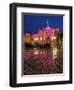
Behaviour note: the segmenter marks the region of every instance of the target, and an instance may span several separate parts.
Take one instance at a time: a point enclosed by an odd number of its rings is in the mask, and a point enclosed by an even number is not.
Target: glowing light
[[[50,27],[46,27],[46,30],[50,29]]]
[[[39,39],[36,37],[33,39],[37,41]]]
[[[50,39],[53,40],[57,38],[54,36]]]
[[[42,40],[42,37],[40,37],[40,40]]]
[[[38,55],[39,53],[38,49],[37,51],[36,49],[34,52],[35,55]]]
[[[58,52],[57,48],[53,48],[53,57],[54,59],[57,58],[57,50]]]

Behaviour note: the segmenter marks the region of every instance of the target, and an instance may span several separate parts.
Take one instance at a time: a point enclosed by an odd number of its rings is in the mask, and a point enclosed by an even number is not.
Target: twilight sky
[[[26,14],[21,15],[23,16],[23,26],[24,32],[37,33],[37,31],[41,28],[43,28],[47,26],[47,20],[48,22],[50,27],[59,28],[61,30],[63,30],[63,16],[59,15],[51,15],[47,16],[49,15],[45,15],[31,14],[26,15],[28,14],[24,15]]]

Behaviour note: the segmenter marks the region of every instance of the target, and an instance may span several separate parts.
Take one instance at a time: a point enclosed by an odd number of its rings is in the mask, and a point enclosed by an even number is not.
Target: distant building
[[[38,30],[38,33],[30,35],[32,34],[28,33],[25,33],[24,38],[24,42],[28,43],[31,42],[35,42],[43,44],[45,43],[49,43],[51,41],[52,42],[53,40],[53,43],[56,39],[56,35],[55,35],[58,31],[59,33],[59,28],[55,28],[49,27],[48,20],[47,22],[47,26],[44,28]]]
[[[56,37],[55,33],[60,31],[58,30],[60,29],[50,28],[46,28],[48,27],[44,28],[40,30],[39,30],[37,34],[33,34],[32,37],[34,41],[34,42],[43,43],[50,43],[48,42],[53,41],[57,38]]]

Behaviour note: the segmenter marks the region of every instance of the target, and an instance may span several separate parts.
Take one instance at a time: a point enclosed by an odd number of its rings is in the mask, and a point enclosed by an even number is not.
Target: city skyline
[[[24,21],[23,28],[25,34],[26,32],[33,33],[37,33],[39,29],[46,28],[48,26],[51,28],[60,28],[58,29],[63,30],[63,16],[55,15],[57,16],[51,15],[47,16],[49,15],[33,15],[35,14],[31,15],[25,15],[24,13],[23,18],[23,23]]]

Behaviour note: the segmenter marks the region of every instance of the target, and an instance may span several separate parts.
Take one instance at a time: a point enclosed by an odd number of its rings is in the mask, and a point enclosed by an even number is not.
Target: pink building
[[[25,42],[29,42],[28,43],[33,41],[34,42],[41,43],[42,44],[51,42],[56,40],[56,36],[55,33],[58,32],[59,32],[59,28],[55,28],[49,27],[48,20],[47,22],[47,26],[44,28],[38,30],[38,33],[30,35],[31,34],[26,34],[25,37]]]
[[[50,40],[55,39],[55,33],[60,31],[59,30],[58,28],[54,28],[46,27],[47,28],[43,28],[44,35],[45,39],[50,38]]]
[[[56,39],[55,33],[60,31],[59,30],[58,28],[54,28],[46,27],[47,28],[40,29],[37,34],[34,34],[32,35],[33,39],[35,42],[46,43],[55,39]]]

